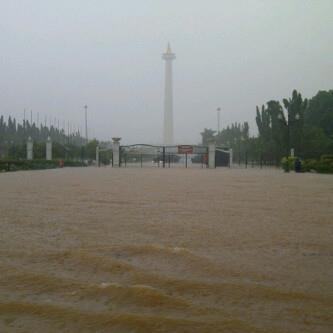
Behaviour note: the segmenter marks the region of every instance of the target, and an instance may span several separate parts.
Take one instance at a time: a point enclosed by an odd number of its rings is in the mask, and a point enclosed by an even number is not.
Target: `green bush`
[[[33,170],[48,169],[56,168],[60,165],[59,164],[57,160],[45,161],[47,160],[34,160],[30,161],[26,161],[28,162],[29,169]]]
[[[30,170],[35,170],[52,169],[60,167],[60,163],[59,160],[53,160],[49,161],[45,160],[33,159],[35,160],[4,160],[0,161],[0,171],[2,170],[4,171],[8,171],[8,162],[9,164],[9,171]],[[79,161],[75,161],[67,160],[65,161],[64,162],[64,166],[67,167],[83,167],[88,166],[83,162]]]
[[[326,155],[322,155],[320,159],[322,161],[329,162],[333,162],[333,155],[331,154],[324,154]]]
[[[64,166],[67,167],[86,167],[87,165],[86,163],[81,161],[65,160],[64,162]]]
[[[306,172],[313,171],[315,171],[319,173],[333,173],[333,155],[322,155],[320,159],[321,160],[307,160],[303,161],[302,169]]]
[[[302,171],[305,172],[310,172],[311,170],[315,170],[315,168],[317,161],[313,159],[308,159],[310,160],[306,160],[302,161]]]
[[[333,161],[327,160],[319,160],[316,165],[315,170],[320,173],[333,173]]]
[[[281,165],[283,169],[285,172],[289,172],[291,170],[295,170],[295,162],[296,158],[294,157],[288,156],[290,157],[283,157],[281,163]]]

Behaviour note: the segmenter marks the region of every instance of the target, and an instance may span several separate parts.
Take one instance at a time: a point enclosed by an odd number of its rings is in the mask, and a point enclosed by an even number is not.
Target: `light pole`
[[[24,129],[24,136],[25,138],[26,130],[26,109],[24,109],[24,119],[23,123]]]
[[[220,115],[221,109],[219,106],[217,109],[217,134],[221,133],[220,132]]]
[[[291,125],[298,121],[300,118],[300,117],[299,113],[296,113],[294,119],[292,119],[292,118],[289,111],[288,111],[286,123],[287,127],[287,140],[288,156],[294,154],[291,154],[291,150],[295,148],[291,148]],[[280,113],[278,117],[280,119],[278,120],[283,120],[284,116]]]
[[[88,142],[88,131],[87,116],[87,112],[88,106],[86,105],[84,106],[85,112],[85,133],[86,145]]]

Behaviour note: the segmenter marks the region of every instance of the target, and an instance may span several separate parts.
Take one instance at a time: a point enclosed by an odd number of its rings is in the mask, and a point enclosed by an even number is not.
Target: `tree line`
[[[21,123],[17,122],[15,118],[9,116],[6,121],[3,115],[0,116],[0,159],[25,159],[26,155],[26,141],[30,136],[34,142],[34,159],[45,159],[45,147],[48,136],[50,137],[53,143],[53,156],[55,159],[78,160],[88,159],[93,160],[95,157],[96,146],[98,145],[98,141],[94,139],[87,143],[85,138],[82,137],[79,131],[70,132],[53,126],[48,127],[43,125],[37,126],[35,122],[31,123],[27,120],[25,120]]]
[[[45,142],[49,136],[54,142],[65,144],[71,144],[76,146],[80,146],[85,142],[79,131],[70,132],[66,133],[66,131],[53,126],[48,127],[43,125],[37,126],[35,122],[31,123],[27,120],[25,120],[21,123],[18,123],[15,118],[9,116],[7,121],[5,120],[3,114],[0,118],[0,143],[9,143],[16,144],[26,142],[27,138],[30,137],[32,138],[34,142]]]
[[[214,139],[218,145],[220,145],[232,148],[234,152],[234,159],[243,162],[245,159],[250,160],[264,160],[279,164],[283,156],[289,156],[291,150],[293,147],[296,156],[305,159],[317,159],[326,154],[333,154],[333,90],[325,91],[319,91],[315,96],[310,99],[304,99],[299,91],[293,90],[291,98],[286,98],[281,101],[272,100],[261,106],[256,106],[256,122],[258,134],[254,136],[249,136],[249,126],[247,122],[232,124],[223,129],[218,133],[214,130],[205,128],[201,134],[202,138],[202,144],[206,145],[210,139]]]

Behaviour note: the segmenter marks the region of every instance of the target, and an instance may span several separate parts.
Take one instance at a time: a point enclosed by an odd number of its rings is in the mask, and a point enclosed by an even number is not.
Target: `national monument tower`
[[[162,55],[162,59],[165,60],[165,82],[164,105],[164,145],[170,145],[174,144],[173,121],[173,95],[172,72],[172,61],[176,58],[174,53],[172,51],[169,42],[168,44],[166,52]]]

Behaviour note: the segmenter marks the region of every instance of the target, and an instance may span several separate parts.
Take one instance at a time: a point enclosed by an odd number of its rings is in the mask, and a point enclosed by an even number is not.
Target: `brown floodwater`
[[[328,175],[283,173],[279,170],[237,169],[158,169],[67,168],[54,170],[0,173],[0,332],[200,332],[328,332],[333,332],[333,176]]]

